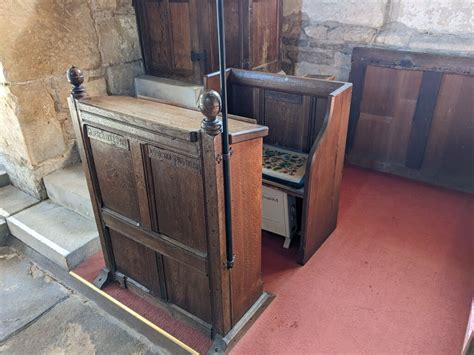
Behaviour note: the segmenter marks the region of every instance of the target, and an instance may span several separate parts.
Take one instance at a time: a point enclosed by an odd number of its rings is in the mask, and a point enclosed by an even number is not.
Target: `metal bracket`
[[[224,160],[230,160],[231,156],[233,155],[233,151],[231,147],[228,154],[218,154],[216,157],[216,161],[218,164],[222,162]]]
[[[106,284],[112,280],[112,274],[110,270],[106,268],[102,268],[98,275],[93,282],[93,283],[97,288],[102,289]]]
[[[227,268],[229,269],[233,267],[235,262],[235,255],[232,255],[232,260],[227,260],[226,263]]]

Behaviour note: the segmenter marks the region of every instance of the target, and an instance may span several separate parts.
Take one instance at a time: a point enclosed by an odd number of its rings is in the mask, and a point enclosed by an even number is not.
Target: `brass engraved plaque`
[[[129,143],[127,139],[119,135],[105,131],[93,127],[87,126],[87,133],[88,137],[123,149],[129,150]]]
[[[150,158],[158,159],[163,162],[173,165],[177,167],[182,168],[193,171],[201,171],[201,165],[199,159],[194,159],[169,151],[152,146],[148,146],[148,154]]]

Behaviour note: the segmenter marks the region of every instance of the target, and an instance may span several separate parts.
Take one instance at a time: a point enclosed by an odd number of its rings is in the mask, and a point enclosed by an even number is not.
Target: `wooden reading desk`
[[[69,76],[75,87],[69,101],[106,263],[106,268],[94,282],[99,286],[112,279],[180,316],[186,318],[225,345],[265,305],[269,295],[263,292],[261,277],[261,189],[262,139],[268,132],[267,127],[230,117],[229,128],[232,153],[231,164],[232,218],[235,265],[229,270],[226,263],[223,179],[220,121],[214,117],[206,117],[200,112],[170,105],[131,97],[112,96],[87,98],[83,91],[78,70],[73,69]]]

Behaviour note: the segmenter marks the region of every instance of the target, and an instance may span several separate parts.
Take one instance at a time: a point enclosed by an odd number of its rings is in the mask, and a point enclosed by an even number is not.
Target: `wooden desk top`
[[[127,96],[98,96],[85,98],[79,101],[79,105],[81,110],[140,127],[153,129],[161,133],[183,139],[190,140],[197,135],[200,129],[203,116],[201,112],[164,103]],[[268,133],[268,127],[236,119],[235,116],[229,115],[228,125],[229,131],[230,143],[236,143],[247,140],[266,136]]]

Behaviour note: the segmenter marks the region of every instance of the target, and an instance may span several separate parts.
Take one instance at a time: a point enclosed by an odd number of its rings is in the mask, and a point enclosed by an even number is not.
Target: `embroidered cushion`
[[[264,178],[270,180],[296,188],[301,188],[304,184],[304,177],[308,155],[303,153],[295,152],[275,146],[264,144],[263,147],[263,153],[262,170]]]

